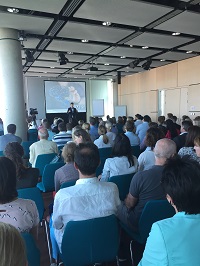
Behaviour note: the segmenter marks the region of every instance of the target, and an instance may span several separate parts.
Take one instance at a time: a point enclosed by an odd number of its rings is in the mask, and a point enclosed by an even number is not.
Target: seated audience
[[[8,158],[15,164],[16,170],[17,183],[16,188],[19,189],[23,188],[34,187],[37,185],[39,176],[39,169],[35,168],[28,168],[24,166],[22,156],[23,158],[24,152],[23,147],[17,142],[11,142],[7,144],[4,151],[4,155]]]
[[[172,120],[173,119],[168,119],[164,122],[166,123],[167,131],[166,138],[171,139],[172,139],[179,135],[180,132],[176,127]]]
[[[49,137],[48,136],[48,140],[52,140],[53,136],[54,138],[55,132],[52,132],[51,127],[50,129],[50,125],[48,121],[44,122],[43,121],[42,126],[43,128],[47,129]]]
[[[88,123],[83,123],[82,128],[83,129],[88,133],[89,133],[90,129],[90,124]]]
[[[0,151],[3,151],[8,143],[11,142],[19,142],[17,143],[21,144],[22,140],[21,138],[15,135],[16,131],[16,125],[14,124],[10,124],[7,126],[7,130],[8,134],[7,134],[0,136]]]
[[[160,129],[152,127],[148,129],[146,134],[145,141],[146,147],[147,147],[144,152],[141,153],[138,158],[139,167],[138,170],[140,171],[147,170],[152,167],[155,163],[155,158],[154,151],[153,151],[157,141],[165,137],[164,136],[163,132]]]
[[[191,159],[195,160],[200,163],[200,159],[197,155],[194,149],[194,142],[195,138],[199,137],[200,135],[200,127],[196,126],[192,126],[190,127],[189,127],[187,136],[186,137],[185,147],[183,147],[179,150],[178,154],[182,157],[186,155],[189,155]]]
[[[52,128],[52,132],[54,132],[56,134],[60,133],[59,132],[58,127],[59,123],[61,123],[65,121],[61,118],[56,118],[58,119],[55,119],[54,123],[56,123],[52,125],[53,127]]]
[[[0,119],[0,136],[4,135],[4,131],[3,122],[1,118]]]
[[[139,114],[136,114],[135,116],[135,120],[134,124],[137,129],[137,127],[140,123],[141,125],[142,123],[143,117]]]
[[[172,120],[177,130],[180,132],[181,127],[178,123],[177,125],[177,117],[173,115],[173,116]]]
[[[71,132],[72,128],[72,124],[70,123],[67,124],[67,128],[66,125],[64,122],[62,122],[58,124],[58,127],[59,133],[54,135],[54,138],[53,136],[52,141],[56,143],[58,147],[59,149],[59,147],[63,147],[68,141],[72,141],[72,134]],[[68,132],[66,131],[67,129],[68,131]]]
[[[167,113],[167,119],[169,119],[173,120],[173,114],[171,113]]]
[[[54,178],[55,186],[55,191],[57,192],[60,188],[62,184],[68,181],[75,180],[77,180],[79,176],[78,177],[78,172],[76,168],[75,170],[74,163],[74,153],[76,146],[77,145],[73,142],[66,143],[62,151],[62,156],[66,164],[57,170],[56,170]]]
[[[106,134],[109,140],[109,142],[111,145],[112,147],[113,145],[114,140],[116,136],[116,135],[113,131],[112,133],[112,129],[113,127],[111,122],[107,121],[105,124],[105,126],[107,133]]]
[[[17,181],[15,165],[11,160],[5,157],[0,157],[0,211],[1,209],[0,216],[0,222],[2,222],[10,224],[17,228],[19,232],[30,232],[36,234],[37,228],[39,221],[38,211],[35,203],[31,200],[22,199],[17,197],[18,195],[16,188],[16,181]]]
[[[11,225],[6,223],[0,222],[0,240],[1,238],[0,245],[0,265],[3,266],[26,266],[28,265],[26,255],[25,244],[22,237],[21,236],[17,229]]]
[[[181,127],[181,131],[180,135],[179,135],[174,138],[173,139],[173,140],[176,144],[177,148],[177,152],[183,147],[185,146],[186,138],[188,131],[188,129],[192,126],[193,126],[192,122],[188,120],[184,120],[183,122],[182,120]]]
[[[138,136],[140,140],[140,145],[145,137],[146,133],[149,128],[149,123],[151,122],[151,118],[147,115],[146,114],[143,118],[143,123],[138,125],[136,129],[136,133]]]
[[[97,168],[100,162],[100,158],[99,154],[98,149],[93,143],[85,143],[77,146],[74,155],[75,167],[79,173],[79,179],[74,186],[68,187],[60,190],[56,193],[53,210],[53,216],[52,218],[55,236],[60,249],[64,231],[66,226],[69,221],[73,221],[84,220],[101,217],[107,216],[117,213],[117,209],[120,203],[119,194],[117,186],[113,183],[109,182],[99,182],[95,174]],[[52,227],[51,230],[51,238],[54,238],[53,233]],[[56,253],[54,248],[53,256],[55,257]]]
[[[93,141],[99,137],[98,131],[98,127],[96,123],[96,119],[94,117],[90,117],[90,128],[89,133],[92,141],[95,142]]]
[[[175,143],[171,140],[165,138],[160,140],[156,143],[154,151],[155,155],[155,165],[148,170],[144,171],[140,171],[134,175],[131,182],[128,195],[125,200],[120,206],[118,213],[119,219],[125,224],[133,231],[138,231],[138,222],[144,207],[147,202],[151,200],[160,200],[165,199],[165,195],[163,190],[161,186],[161,179],[164,166],[168,158],[172,157],[176,152],[176,147]]]
[[[122,134],[118,134],[115,139],[111,154],[112,158],[110,158],[106,159],[103,170],[100,180],[103,181],[108,181],[109,177],[119,175],[135,173],[137,170],[138,166],[138,162],[136,157],[132,155],[132,151],[129,139],[126,135]]]
[[[124,126],[125,134],[128,137],[130,141],[131,146],[136,146],[140,144],[140,140],[138,136],[135,133],[136,129],[134,124],[133,121],[127,121]]]
[[[84,129],[80,128],[78,129],[76,129],[73,133],[72,135],[73,139],[73,140],[77,145],[81,143],[91,142],[91,140],[90,136]]]
[[[109,122],[113,125],[112,126],[111,132],[115,133],[117,135],[118,134],[118,130],[116,124],[117,124],[116,119],[115,117],[111,117],[113,118],[109,118],[108,121]]]
[[[29,161],[32,165],[32,167],[35,167],[36,160],[38,155],[42,154],[57,153],[58,153],[58,148],[56,144],[57,143],[51,142],[53,141],[48,141],[48,133],[47,129],[41,128],[38,132],[38,138],[41,139],[37,142],[33,143],[30,147],[30,157]]]
[[[200,196],[200,167],[198,163],[187,158],[183,158],[181,159],[178,158],[169,160],[164,169],[161,182],[167,199],[177,213],[173,217],[156,222],[152,226],[150,234],[148,238],[142,260],[139,264],[139,266],[159,265],[159,266],[178,265],[186,266],[191,265],[199,265],[200,259],[199,245],[200,243]]]
[[[193,121],[193,125],[198,126],[200,126],[200,116],[196,116],[198,117],[195,117]]]
[[[158,128],[162,130],[165,136],[167,133],[167,128],[165,122],[165,116],[159,116],[158,119]]]
[[[123,129],[124,123],[123,118],[120,116],[118,116],[118,120],[116,125],[118,133],[119,134],[123,133]]]
[[[106,133],[106,129],[105,126],[101,125],[98,128],[98,130],[99,138],[94,141],[94,144],[99,148],[104,148],[111,147],[111,144],[108,137]]]

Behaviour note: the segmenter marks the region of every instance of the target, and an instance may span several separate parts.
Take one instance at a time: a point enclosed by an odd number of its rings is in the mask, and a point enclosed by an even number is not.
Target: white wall
[[[104,99],[105,112],[105,116],[108,114],[112,116],[113,114],[113,83],[110,82],[112,81],[102,80],[86,80],[86,90],[87,112],[87,121],[92,114],[92,100],[95,99]],[[44,84],[44,80],[48,80],[46,78],[32,77],[25,77],[24,80],[25,97],[25,101],[27,104],[27,109],[32,108],[37,108],[38,110],[38,114],[37,119],[41,119],[45,117],[45,101]],[[67,81],[63,79],[62,79],[62,81]],[[56,79],[52,79],[50,80],[54,80]],[[115,97],[116,99],[116,94]]]

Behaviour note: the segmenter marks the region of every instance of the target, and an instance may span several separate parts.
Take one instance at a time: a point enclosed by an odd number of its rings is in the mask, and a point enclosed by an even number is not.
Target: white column
[[[16,29],[0,28],[0,116],[4,123],[4,130],[5,134],[7,131],[6,129],[8,124],[16,124],[17,128],[16,135],[20,136],[24,141],[26,138],[26,132],[27,128],[26,126],[25,109],[23,89],[23,77],[22,66],[21,49],[21,45],[18,39],[18,32]]]

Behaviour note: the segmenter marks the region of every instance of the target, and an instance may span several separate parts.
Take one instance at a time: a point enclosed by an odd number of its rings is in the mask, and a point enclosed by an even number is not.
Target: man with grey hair
[[[57,144],[53,142],[48,140],[48,132],[46,128],[41,128],[38,132],[38,137],[40,140],[40,141],[33,143],[30,147],[30,157],[29,161],[32,165],[32,167],[35,167],[36,160],[38,155],[43,154],[58,153],[58,151]]]
[[[162,172],[167,159],[175,155],[176,153],[176,144],[170,139],[165,138],[158,141],[157,142],[154,149],[155,159],[155,165],[151,168],[145,171],[141,171],[136,173],[133,177],[130,185],[129,192],[124,202],[120,206],[118,212],[118,216],[120,220],[128,226],[131,230],[136,231],[138,230],[138,224],[140,216],[146,203],[151,200],[158,200],[165,199],[165,194],[161,186],[161,182]]]
[[[109,142],[111,145],[112,147],[113,145],[113,143],[116,136],[116,134],[112,132],[112,123],[108,121],[105,123],[105,125],[107,133],[106,134],[109,140]]]

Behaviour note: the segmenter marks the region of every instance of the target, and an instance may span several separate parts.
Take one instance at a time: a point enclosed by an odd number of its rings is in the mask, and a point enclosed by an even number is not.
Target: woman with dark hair
[[[116,126],[119,134],[123,133],[124,120],[123,120],[122,116],[118,116],[118,120]]]
[[[23,161],[22,156],[23,158],[24,152],[23,147],[17,142],[11,142],[7,144],[4,151],[5,156],[11,160],[15,165],[16,169],[16,173],[17,181],[16,188],[19,189],[23,188],[34,187],[37,185],[39,176],[39,169],[35,168],[28,168],[23,165]]]
[[[200,165],[196,162],[185,157],[186,158],[173,158],[169,160],[164,168],[161,182],[168,201],[173,207],[176,213],[173,217],[159,221],[153,224],[149,237],[147,241],[143,257],[139,265],[140,266],[158,265],[161,266],[180,265],[184,266],[193,265],[199,265],[200,259],[200,254],[199,250],[200,242],[200,180]]]
[[[77,145],[80,143],[92,142],[91,141],[90,135],[84,130],[85,129],[80,128],[76,129],[76,130],[72,132],[72,137],[74,141]]]
[[[172,139],[179,135],[180,131],[178,130],[177,129],[175,125],[171,119],[168,119],[165,121],[167,129],[166,138]]]
[[[132,155],[132,151],[129,139],[126,135],[122,134],[118,134],[114,140],[114,144],[112,150],[112,158],[110,158],[106,159],[103,170],[101,178],[101,181],[107,181],[111,176],[127,174],[134,173],[137,171],[138,165],[137,159],[136,157]]]
[[[145,139],[146,150],[139,155],[138,159],[139,167],[138,169],[139,171],[146,170],[152,167],[155,163],[155,156],[153,150],[157,141],[165,137],[162,131],[158,128],[150,127],[147,131]]]
[[[36,233],[37,226],[39,223],[39,218],[37,208],[34,201],[30,200],[22,199],[17,197],[18,195],[16,188],[16,182],[17,180],[16,175],[16,171],[14,163],[9,159],[5,157],[0,157],[0,215],[0,222],[2,222],[10,224],[17,228],[21,232],[27,232]]]
[[[196,126],[191,126],[190,128],[189,126],[188,132],[186,138],[185,147],[181,148],[178,153],[181,157],[186,156],[184,155],[189,155],[191,159],[195,160],[200,163],[200,157],[198,157],[194,149],[194,142],[195,138],[200,137],[200,127]]]
[[[99,138],[94,141],[94,144],[99,148],[103,148],[110,147],[112,146],[107,135],[106,134],[106,130],[105,126],[101,125],[98,128],[98,134],[100,135]]]

